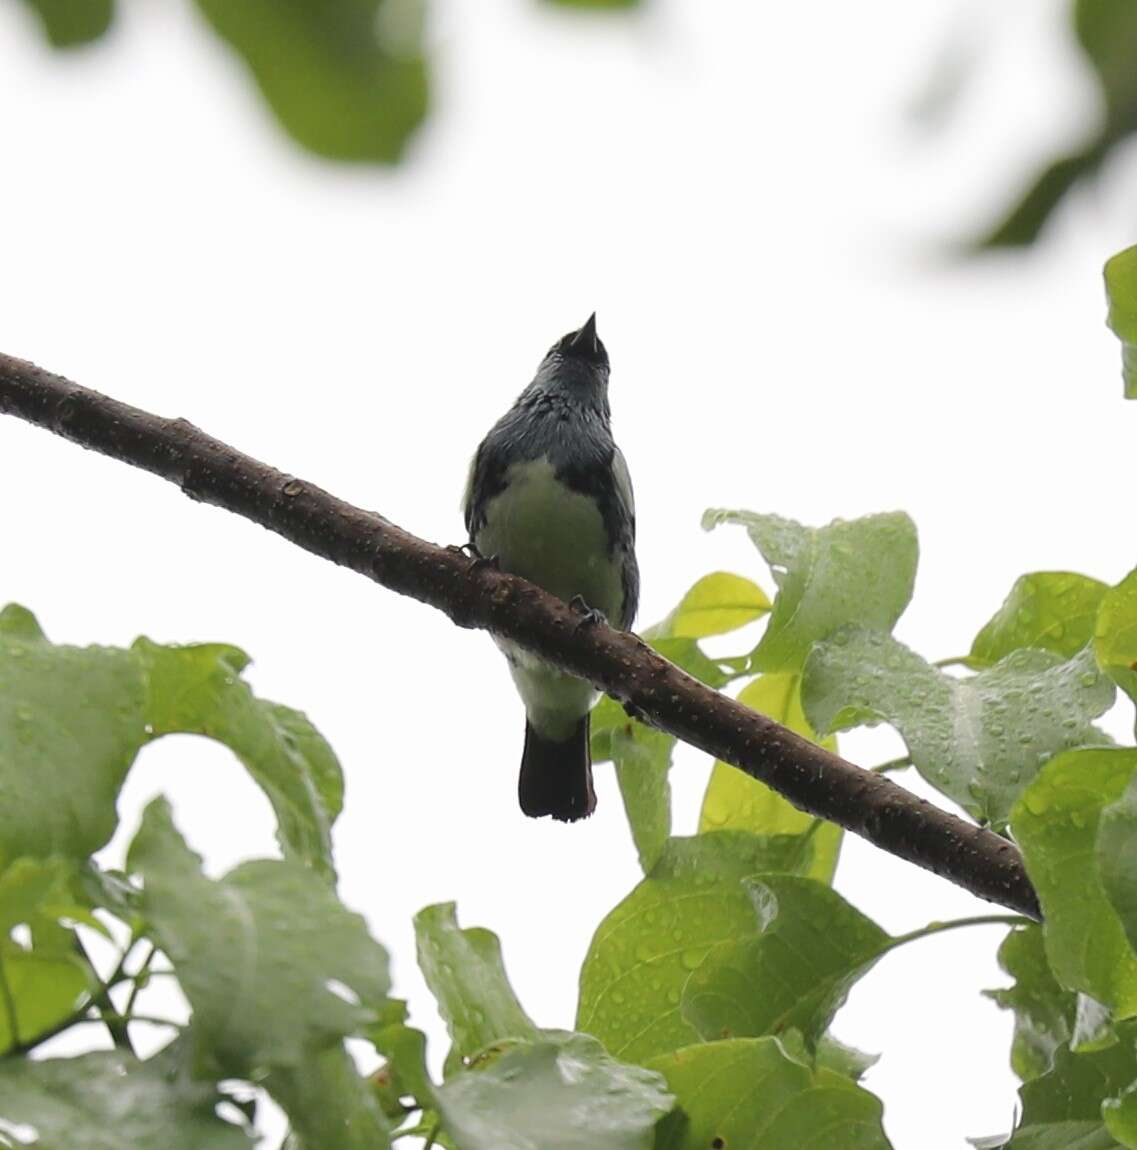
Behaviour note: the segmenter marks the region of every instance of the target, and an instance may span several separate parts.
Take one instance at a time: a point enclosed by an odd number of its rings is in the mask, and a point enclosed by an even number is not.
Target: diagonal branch
[[[309,483],[276,470],[211,437],[183,419],[166,420],[92,391],[23,361],[0,354],[0,411],[27,420],[80,444],[152,472],[178,485],[190,498],[219,506],[260,524],[301,547],[444,612],[459,626],[486,629],[512,640],[562,668],[594,683],[645,721],[763,781],[805,811],[838,824],[899,857],[930,870],[982,897],[1038,919],[1041,909],[1016,847],[1001,837],[935,807],[878,774],[861,769],[686,675],[633,635],[601,625],[582,625],[580,616],[560,600],[524,580],[472,562],[457,549],[438,547],[414,536],[375,513],[359,509]]]

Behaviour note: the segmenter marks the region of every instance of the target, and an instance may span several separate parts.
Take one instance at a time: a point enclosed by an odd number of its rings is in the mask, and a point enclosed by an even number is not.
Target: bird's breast
[[[612,553],[600,508],[594,499],[573,490],[560,481],[547,457],[512,464],[506,472],[504,487],[486,504],[484,524],[474,541],[482,555],[497,555],[502,569],[523,576],[566,601],[577,595],[612,619],[619,617],[623,593],[619,558]]]

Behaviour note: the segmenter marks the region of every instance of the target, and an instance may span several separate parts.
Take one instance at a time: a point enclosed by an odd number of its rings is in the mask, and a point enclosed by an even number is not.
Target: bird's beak
[[[596,315],[594,311],[585,323],[574,336],[570,343],[570,347],[594,354],[598,351],[598,339],[596,329]]]

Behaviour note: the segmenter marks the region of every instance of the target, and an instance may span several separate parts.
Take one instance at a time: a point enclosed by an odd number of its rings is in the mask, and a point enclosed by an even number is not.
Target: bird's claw
[[[471,560],[467,568],[468,574],[482,567],[490,567],[496,570],[500,570],[499,555],[483,556],[472,541],[459,545],[450,545],[447,550],[466,556]]]
[[[569,607],[581,616],[578,626],[593,626],[607,624],[606,616],[597,609],[590,607],[581,595],[576,594],[569,601]]]

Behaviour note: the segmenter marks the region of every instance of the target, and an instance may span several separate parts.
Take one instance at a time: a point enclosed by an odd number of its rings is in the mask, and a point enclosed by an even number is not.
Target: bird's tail
[[[559,821],[575,821],[591,815],[597,805],[593,787],[589,746],[589,714],[585,714],[569,737],[563,741],[550,740],[539,734],[527,720],[519,782],[519,798],[522,811],[529,817],[551,816]]]

